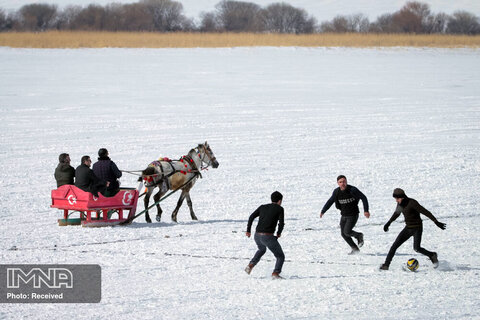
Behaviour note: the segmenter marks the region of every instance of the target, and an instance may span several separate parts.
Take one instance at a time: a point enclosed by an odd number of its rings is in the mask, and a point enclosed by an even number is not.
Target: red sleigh
[[[81,225],[85,227],[96,227],[111,226],[126,223],[130,223],[135,215],[139,194],[136,189],[122,188],[114,197],[105,197],[101,194],[97,197],[72,185],[65,185],[51,191],[52,204],[51,207],[63,210],[63,219],[58,219],[59,226],[74,225]],[[75,213],[79,213],[79,218],[72,218],[71,215]]]

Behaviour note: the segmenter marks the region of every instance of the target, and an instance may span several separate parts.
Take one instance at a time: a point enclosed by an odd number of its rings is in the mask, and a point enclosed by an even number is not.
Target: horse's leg
[[[151,223],[152,222],[149,215],[148,210],[149,204],[149,200],[153,190],[152,188],[147,188],[147,192],[146,192],[144,200],[145,212],[145,218],[147,223]]]
[[[187,191],[186,193],[183,189],[182,192],[177,203],[177,205],[175,209],[172,213],[172,221],[177,222],[177,215],[180,208],[183,203],[184,200],[186,196]]]
[[[192,220],[198,220],[198,219],[195,214],[193,210],[193,206],[189,192],[188,193],[187,191],[186,196],[187,203],[189,207]]]
[[[161,220],[161,216],[163,211],[162,210],[159,203],[156,203],[160,200],[161,196],[163,196],[161,188],[160,188],[158,192],[154,196],[154,200],[156,204],[157,212],[157,216],[156,220],[159,221]]]

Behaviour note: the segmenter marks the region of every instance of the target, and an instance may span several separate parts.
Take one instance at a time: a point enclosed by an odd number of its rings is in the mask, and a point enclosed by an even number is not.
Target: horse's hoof
[[[156,216],[156,221],[159,222],[161,221],[161,216],[159,215]]]
[[[152,223],[151,219],[146,219],[147,224],[148,223]]]
[[[197,220],[199,219],[195,216],[191,218],[193,219],[191,220]]]

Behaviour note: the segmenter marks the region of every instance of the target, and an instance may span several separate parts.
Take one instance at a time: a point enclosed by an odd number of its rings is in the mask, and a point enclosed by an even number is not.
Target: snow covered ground
[[[480,306],[480,236],[478,188],[480,180],[480,50],[415,49],[271,48],[201,49],[111,49],[43,50],[0,48],[0,231],[2,264],[30,263],[99,264],[102,268],[102,301],[98,304],[3,304],[0,309],[1,319],[95,319],[238,319],[477,319]],[[60,210],[50,209],[50,190],[56,186],[53,176],[59,153],[69,152],[76,168],[85,153],[95,158],[98,149],[105,146],[121,170],[137,170],[161,156],[177,158],[207,139],[221,165],[206,172],[191,193],[198,220],[191,222],[186,204],[180,211],[177,225],[169,219],[177,197],[165,200],[163,222],[146,224],[143,216],[129,226],[101,228],[57,227]],[[283,192],[287,226],[280,241],[287,257],[283,272],[286,281],[271,281],[274,258],[269,251],[249,277],[242,271],[256,250],[254,241],[245,237],[247,217],[276,190]],[[399,249],[388,272],[377,271],[403,224],[401,217],[385,234],[382,227],[394,210],[393,189],[401,187],[448,225],[444,232],[424,218],[423,247],[439,252],[440,266],[435,271],[426,257],[414,253],[411,239]],[[338,229],[339,213],[332,207],[321,221],[318,213],[336,185],[335,176],[342,173],[369,198],[371,219],[361,216],[356,228],[365,234],[365,244],[360,255],[352,256]],[[411,256],[420,260],[418,273],[404,272],[401,267]],[[123,186],[134,186],[136,177],[127,175],[121,178]]]

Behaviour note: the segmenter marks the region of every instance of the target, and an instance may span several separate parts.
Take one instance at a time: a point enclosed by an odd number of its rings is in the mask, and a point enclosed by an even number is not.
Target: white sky
[[[372,22],[375,18],[384,13],[391,13],[401,8],[408,0],[384,0],[380,1],[376,0],[283,0],[285,2],[297,7],[305,9],[308,13],[314,16],[320,22],[327,20],[331,20],[335,15],[342,14],[346,15],[357,13],[362,13],[368,16]],[[476,0],[426,0],[421,2],[429,4],[432,12],[444,12],[450,14],[457,10],[466,10],[480,17],[480,1]],[[176,0],[183,4],[185,13],[189,17],[198,18],[202,11],[208,12],[213,11],[215,6],[221,0]],[[138,1],[124,0],[45,0],[39,2],[51,4],[56,4],[60,7],[73,4],[78,5],[87,5],[93,3],[103,5],[114,2],[121,3],[132,3]],[[36,1],[28,0],[0,0],[0,8],[8,10],[16,10],[26,4],[34,3]],[[256,3],[263,6],[277,2],[282,2],[282,0],[242,0],[244,1]]]

